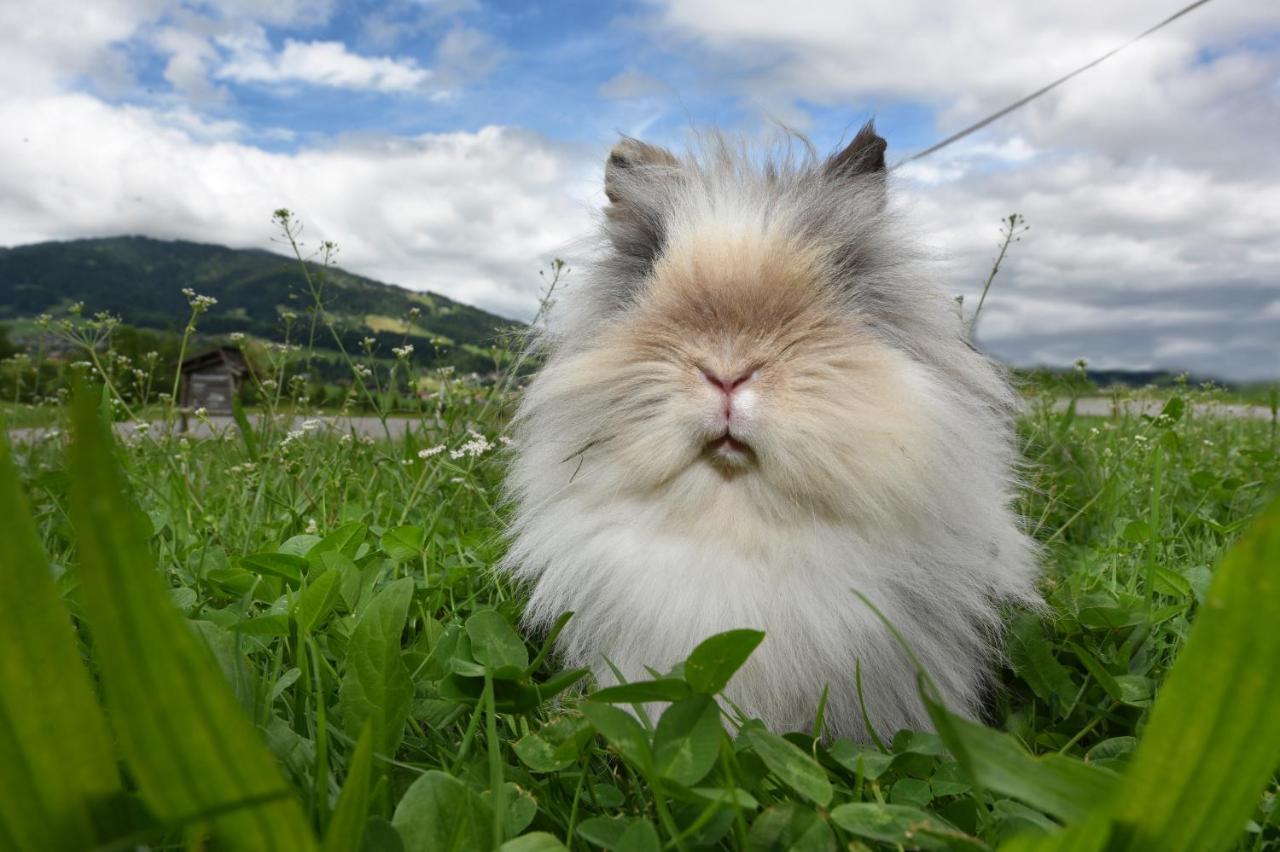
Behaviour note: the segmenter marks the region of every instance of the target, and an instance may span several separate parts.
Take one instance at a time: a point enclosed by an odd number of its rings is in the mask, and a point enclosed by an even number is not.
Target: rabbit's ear
[[[680,161],[667,150],[625,137],[610,153],[605,170],[605,191],[610,203],[605,209],[608,235],[616,250],[622,255],[646,264],[651,262],[660,254],[665,237],[664,211],[672,183],[679,180]]]
[[[887,147],[887,142],[876,133],[873,121],[868,121],[861,128],[847,147],[829,158],[825,167],[827,173],[833,177],[852,177],[873,174],[883,176],[886,171],[885,151]]]
[[[606,164],[605,175],[605,191],[608,198],[613,204],[625,204],[633,195],[643,191],[645,183],[673,179],[679,160],[667,150],[629,137],[624,137],[611,151]]]

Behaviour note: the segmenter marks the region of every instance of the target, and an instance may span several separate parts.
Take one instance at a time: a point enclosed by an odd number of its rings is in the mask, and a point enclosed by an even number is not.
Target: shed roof
[[[238,347],[228,346],[220,346],[200,354],[190,357],[183,361],[180,368],[183,374],[224,366],[238,375],[242,375],[248,371],[248,365],[243,353]]]

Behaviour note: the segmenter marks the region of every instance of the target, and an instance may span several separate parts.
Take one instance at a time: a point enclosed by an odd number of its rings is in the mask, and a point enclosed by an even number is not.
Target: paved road
[[[1191,408],[1196,416],[1220,416],[1268,420],[1272,417],[1269,407],[1236,403],[1214,402],[1210,403],[1194,403]],[[1076,412],[1083,415],[1109,417],[1115,413],[1115,402],[1109,397],[1083,397],[1077,400]],[[1156,399],[1124,399],[1119,402],[1122,413],[1133,415],[1147,414],[1153,416],[1158,415],[1163,407],[1165,401]],[[1060,400],[1055,403],[1055,410],[1065,410],[1069,404],[1069,400]]]
[[[316,428],[378,439],[385,438],[389,432],[392,439],[401,438],[409,430],[418,426],[421,421],[415,418],[392,418],[388,420],[386,430],[377,418],[335,416],[318,418]],[[1231,403],[1196,403],[1191,407],[1197,416],[1224,416],[1270,420],[1271,414],[1269,407]],[[233,419],[228,416],[210,416],[208,425],[191,419],[188,435],[200,438],[223,434],[236,428]],[[1084,415],[1108,417],[1113,414],[1114,404],[1112,399],[1104,397],[1085,397],[1077,400],[1077,413]],[[1163,400],[1126,399],[1119,402],[1124,412],[1132,415],[1145,414],[1156,416],[1163,407]],[[16,444],[57,436],[57,430],[46,428],[11,429],[10,437]],[[131,435],[138,430],[133,422],[123,422],[116,425],[117,433],[123,437]],[[295,417],[290,426],[291,430],[303,429],[308,418]],[[1069,401],[1061,400],[1054,404],[1056,410],[1065,410]],[[163,423],[152,423],[149,428],[158,431],[163,430]],[[261,415],[253,415],[250,419],[260,424]]]
[[[416,418],[388,418],[385,431],[381,422],[375,417],[326,416],[319,418],[294,417],[289,426],[289,430],[320,429],[338,434],[352,434],[378,439],[386,438],[389,432],[391,438],[398,439],[422,422]],[[193,419],[189,421],[188,435],[198,438],[205,438],[237,430],[234,421],[230,416],[209,416],[207,424]],[[16,444],[58,436],[58,430],[49,428],[25,428],[10,431],[10,437]],[[115,425],[116,433],[122,437],[131,436],[139,430],[135,422],[122,422]],[[163,422],[156,421],[148,425],[149,430],[158,433],[164,430]],[[257,426],[261,425],[262,415],[253,415],[249,418]]]

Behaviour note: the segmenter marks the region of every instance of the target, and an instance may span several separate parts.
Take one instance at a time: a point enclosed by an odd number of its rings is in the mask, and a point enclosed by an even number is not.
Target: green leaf
[[[307,560],[299,556],[286,553],[271,553],[267,552],[243,556],[238,561],[241,568],[248,571],[276,576],[280,577],[296,585],[300,583],[304,572],[308,566]]]
[[[1073,642],[1068,642],[1067,646],[1108,695],[1112,699],[1116,701],[1123,701],[1124,695],[1120,685],[1113,674],[1107,671],[1100,661],[1083,647]]]
[[[684,680],[671,678],[646,681],[639,681],[603,688],[589,695],[590,700],[611,703],[675,702],[690,696],[690,688]]]
[[[317,576],[313,574],[311,580],[299,595],[293,609],[293,616],[300,630],[305,633],[310,631],[323,621],[337,604],[341,589],[340,582],[341,576],[339,571],[330,569],[322,572]]]
[[[608,705],[590,702],[584,702],[579,708],[597,730],[621,755],[640,769],[645,775],[653,771],[653,757],[647,735],[637,720],[626,712]]]
[[[498,848],[498,852],[566,852],[566,847],[555,836],[545,832],[534,832],[505,842]]]
[[[323,852],[360,852],[369,811],[370,785],[372,777],[372,749],[373,731],[372,724],[366,724],[357,742],[340,795],[324,839]]]
[[[121,753],[150,811],[162,822],[184,821],[202,813],[219,812],[207,820],[217,848],[244,850],[315,849],[315,843],[300,808],[256,729],[243,714],[210,654],[169,601],[138,518],[113,456],[113,443],[87,394],[80,392],[73,408],[71,515],[79,536],[81,594],[91,630],[109,715]]]
[[[537,704],[545,702],[571,687],[590,674],[590,669],[580,668],[561,671],[544,681],[535,683],[529,689],[534,694]]]
[[[661,846],[657,832],[652,823],[647,820],[640,819],[633,822],[622,832],[613,848],[614,852],[660,852]]]
[[[1186,644],[1165,681],[1127,773],[1114,809],[1118,838],[1111,848],[1199,852],[1232,847],[1257,803],[1258,795],[1280,761],[1280,569],[1280,503],[1276,500],[1221,563]]]
[[[1056,753],[1037,758],[1027,753],[1014,737],[949,713],[926,689],[920,691],[933,723],[959,763],[978,784],[990,790],[1024,802],[1062,820],[1069,821],[1084,818],[1116,789],[1116,776],[1111,772]]]
[[[340,710],[348,736],[357,737],[370,719],[374,728],[373,745],[375,754],[391,756],[396,753],[412,703],[413,685],[402,655],[401,638],[414,588],[413,579],[404,578],[388,584],[377,593],[359,616],[349,639],[345,673],[341,685]]]
[[[355,559],[360,547],[364,542],[367,534],[367,527],[362,523],[353,521],[341,525],[316,544],[305,554],[308,559],[313,561],[325,553],[339,553],[351,559]]]
[[[1069,704],[1077,691],[1068,671],[1054,658],[1051,647],[1044,635],[1044,627],[1038,617],[1030,613],[1024,613],[1015,619],[1009,632],[1008,651],[1013,667],[1041,699],[1047,701],[1056,700],[1062,706]]]
[[[904,804],[923,808],[929,805],[932,799],[932,791],[928,782],[917,778],[901,778],[892,785],[889,794],[889,800],[895,804]]]
[[[1184,399],[1179,396],[1172,396],[1164,405],[1161,412],[1160,417],[1167,418],[1171,421],[1176,421],[1180,419],[1184,413],[1186,404]],[[1172,426],[1172,423],[1167,424]]]
[[[536,772],[553,772],[563,770],[574,764],[592,735],[592,726],[585,720],[577,717],[561,716],[536,732],[527,735],[513,744],[516,755],[528,768]]]
[[[698,799],[721,805],[752,811],[758,809],[760,803],[745,790],[738,788],[700,787],[693,787],[687,791]]]
[[[1150,526],[1147,522],[1140,520],[1133,520],[1126,525],[1122,533],[1122,538],[1126,541],[1132,543],[1144,543],[1150,540],[1151,536]]]
[[[662,776],[687,787],[701,780],[716,763],[723,731],[720,721],[720,710],[714,699],[707,695],[696,695],[671,705],[665,710],[655,730],[654,753],[656,770]]]
[[[313,534],[302,533],[289,538],[278,546],[274,553],[301,558],[305,558],[312,549],[320,543],[321,539]]]
[[[485,801],[462,782],[442,772],[431,770],[420,777],[408,788],[395,809],[392,822],[402,838],[406,850],[430,850],[434,852],[487,852],[494,847],[491,810]]]
[[[1113,824],[1104,815],[1100,814],[1079,825],[1074,826],[1068,830],[1049,834],[1022,834],[1001,845],[1000,852],[1104,852],[1108,852],[1115,847],[1111,844]]]
[[[519,677],[527,667],[529,662],[527,650],[521,638],[503,616],[495,610],[479,610],[466,620],[465,629],[471,643],[471,653],[475,660],[483,665],[495,676]]]
[[[0,586],[4,591],[0,618],[0,732],[0,790],[0,818],[5,842],[18,849],[71,849],[92,847],[95,837],[94,813],[122,790],[108,730],[80,656],[69,617],[59,595],[24,498],[4,435],[0,435]]]
[[[771,772],[793,790],[817,804],[826,807],[833,797],[832,787],[825,773],[812,757],[790,742],[760,727],[753,726],[745,729],[747,740]]]
[[[425,531],[419,526],[400,526],[387,531],[381,538],[381,545],[384,552],[395,562],[402,562],[419,557],[422,553],[425,541]]]
[[[747,852],[836,852],[836,839],[828,823],[812,809],[793,802],[785,802],[767,809],[754,820],[749,831],[747,841]]]
[[[371,816],[366,823],[360,852],[407,852],[405,845],[398,831],[391,823],[381,816]],[[377,787],[373,793],[377,795]]]
[[[943,847],[944,843],[940,838],[950,835],[963,835],[947,824],[925,812],[913,807],[872,802],[860,802],[841,805],[831,810],[831,819],[844,830],[861,837],[886,843],[900,844],[909,849],[930,849]]]
[[[504,807],[504,835],[517,836],[526,829],[536,816],[537,810],[537,801],[529,791],[512,782],[504,782],[502,786]],[[478,794],[492,809],[493,805],[492,790],[486,790]]]
[[[623,834],[632,822],[624,818],[604,817],[593,817],[582,821],[577,828],[577,832],[581,837],[594,845],[611,850],[616,847]]]
[[[714,694],[723,690],[734,673],[743,665],[750,655],[765,637],[763,632],[751,630],[733,630],[712,636],[698,645],[689,656],[684,665],[684,678],[695,692]]]
[[[856,743],[846,740],[837,740],[828,748],[828,754],[839,766],[868,780],[875,780],[886,772],[894,760],[894,755],[881,752],[872,745],[861,743]]]

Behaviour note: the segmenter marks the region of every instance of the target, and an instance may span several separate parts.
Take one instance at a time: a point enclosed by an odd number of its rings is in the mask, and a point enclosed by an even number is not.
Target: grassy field
[[[1193,390],[1171,399],[1162,418],[1097,419],[1050,411],[1050,399],[1033,400],[1020,425],[1028,459],[1021,509],[1044,548],[1046,612],[1012,612],[1007,660],[985,729],[940,714],[939,733],[903,732],[888,743],[816,742],[808,731],[781,738],[718,710],[711,697],[759,636],[721,636],[692,657],[680,675],[593,695],[581,672],[561,672],[540,641],[517,636],[522,597],[488,572],[504,548],[499,487],[509,394],[445,375],[436,418],[395,444],[336,434],[318,420],[290,433],[270,427],[202,441],[143,436],[111,449],[94,398],[81,401],[70,450],[63,436],[17,446],[11,457],[33,521],[27,528],[15,489],[4,491],[5,541],[31,540],[53,565],[48,599],[74,615],[63,666],[89,666],[83,696],[100,690],[106,717],[62,691],[84,674],[34,676],[46,698],[16,697],[14,675],[4,682],[9,717],[40,716],[39,729],[114,730],[96,745],[111,809],[91,805],[78,845],[124,848],[143,840],[167,849],[213,837],[213,848],[305,848],[348,849],[576,849],[990,848],[1028,836],[1047,842],[1122,795],[1106,795],[1125,774],[1225,551],[1273,495],[1279,461],[1274,422],[1192,416]],[[1245,792],[1250,813],[1233,816],[1185,730],[1173,756],[1200,776],[1185,779],[1226,820],[1228,840],[1244,849],[1280,848],[1275,779]],[[58,751],[84,768],[93,763],[80,736],[34,748],[25,783],[38,790],[41,771],[55,772],[61,796],[72,787]],[[12,826],[38,812],[18,798],[0,807],[14,848],[32,848]],[[676,701],[659,719],[636,718],[619,708],[651,698]],[[1202,758],[1238,760],[1216,722]],[[4,636],[26,648],[39,608]],[[1236,744],[1262,753],[1265,774],[1274,769],[1275,742]],[[21,566],[0,562],[13,595]],[[24,770],[10,766],[4,787],[12,790]],[[1087,848],[1178,848],[1114,843]],[[47,655],[63,639],[38,640]]]
[[[950,715],[920,675],[935,730],[901,732],[888,742],[823,741],[819,706],[811,730],[777,736],[714,698],[762,637],[748,629],[708,638],[681,667],[647,682],[596,690],[584,671],[561,671],[545,638],[519,634],[522,594],[490,573],[504,548],[500,486],[519,361],[497,382],[413,366],[406,350],[341,353],[350,376],[339,401],[375,420],[411,416],[418,422],[395,441],[338,432],[319,411],[304,375],[311,358],[289,345],[267,347],[252,388],[255,409],[216,437],[199,440],[170,435],[172,379],[111,349],[117,319],[75,314],[50,326],[86,360],[60,367],[41,407],[4,403],[0,430],[47,426],[0,452],[0,790],[0,849],[468,850],[908,849],[1133,850],[1280,849],[1275,770],[1280,754],[1280,515],[1276,420],[1213,416],[1201,403],[1231,401],[1221,390],[1180,386],[1158,392],[1163,414],[1084,417],[1062,399],[1092,389],[1069,376],[1029,385],[1020,430],[1026,460],[1019,509],[1043,549],[1045,609],[1010,613],[1006,656],[984,725]],[[192,315],[177,349],[185,353],[209,298],[187,293]],[[306,278],[321,331],[339,339],[312,279]],[[146,425],[119,439],[107,425],[125,419]],[[857,672],[831,688],[858,691]]]

